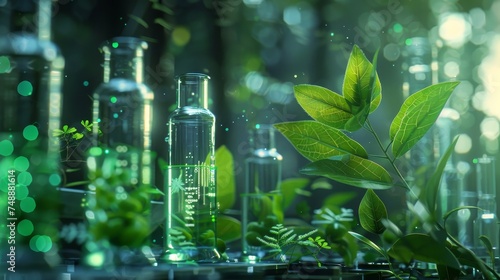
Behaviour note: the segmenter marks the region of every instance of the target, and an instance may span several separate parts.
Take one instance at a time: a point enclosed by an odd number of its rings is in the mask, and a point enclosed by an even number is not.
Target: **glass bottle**
[[[171,262],[191,260],[199,262],[215,262],[221,257],[216,248],[216,220],[217,210],[215,172],[215,116],[208,110],[208,94],[209,76],[195,73],[189,73],[177,77],[177,108],[170,114],[168,124],[168,135],[166,139],[168,146],[168,167],[166,174],[165,204],[166,208],[166,245],[165,260]]]
[[[99,137],[97,141],[99,146],[103,148],[113,149],[129,158],[130,165],[135,165],[140,167],[129,169],[132,174],[131,179],[135,184],[139,182],[146,185],[154,184],[153,155],[151,151],[152,112],[154,93],[143,81],[144,64],[143,60],[145,51],[147,47],[147,43],[137,38],[131,37],[116,37],[103,43],[101,49],[104,55],[104,70],[103,82],[99,85],[94,94],[93,113],[93,135]],[[142,154],[133,156],[129,148],[137,149]]]
[[[57,138],[52,136],[52,132],[60,126],[62,99],[61,89],[63,81],[64,59],[59,49],[51,40],[51,0],[21,0],[19,1],[3,1],[0,5],[0,166],[0,206],[2,210],[0,216],[0,251],[15,254],[15,268],[17,272],[26,269],[37,269],[41,267],[53,267],[59,263],[60,259],[58,247],[58,189],[61,179],[59,172],[59,143]],[[2,265],[12,261],[13,256],[3,254],[0,258]]]
[[[407,40],[407,44],[405,48],[404,75],[403,92],[405,98],[414,93],[432,84],[432,70],[431,66],[432,60],[432,50],[428,39],[424,37],[412,37]],[[408,201],[415,203],[421,188],[425,183],[426,179],[430,178],[432,168],[430,168],[434,163],[434,150],[433,133],[430,129],[414,146],[408,153],[409,157],[408,162],[409,168],[406,178],[407,182],[411,185],[412,192],[408,192],[406,196]],[[416,218],[411,211],[407,211],[406,219],[409,232],[414,231],[414,221]]]
[[[256,238],[258,237],[262,238],[266,235],[273,236],[270,232],[271,227],[283,221],[282,197],[279,188],[281,180],[282,168],[282,157],[277,151],[274,138],[275,132],[273,126],[261,124],[250,130],[250,138],[251,154],[245,159],[245,189],[242,195],[242,257],[243,261],[251,262],[262,261],[274,261],[274,257],[270,247],[266,246]]]
[[[478,206],[478,215],[475,221],[475,233],[474,237],[476,253],[479,257],[489,260],[488,254],[484,246],[480,240],[480,236],[485,235],[491,242],[496,257],[498,255],[499,235],[496,200],[496,185],[495,178],[496,174],[495,169],[494,158],[484,155],[483,157],[475,159],[477,179],[478,197],[477,208]]]

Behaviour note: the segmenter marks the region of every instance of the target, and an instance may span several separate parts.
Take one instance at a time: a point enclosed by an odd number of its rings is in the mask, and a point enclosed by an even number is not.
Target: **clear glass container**
[[[484,246],[480,240],[480,236],[484,235],[489,239],[495,252],[495,256],[498,256],[499,233],[496,200],[496,185],[495,178],[496,174],[494,158],[484,155],[483,157],[475,159],[477,180],[478,196],[477,207],[479,208],[474,228],[475,228],[475,232],[474,237],[476,253],[479,257],[487,259],[489,262],[489,256]]]
[[[177,78],[177,108],[169,116],[167,141],[168,145],[168,170],[166,170],[165,202],[166,208],[166,249],[164,259],[169,262],[192,260],[199,262],[214,262],[219,260],[220,256],[216,248],[216,221],[217,211],[215,165],[215,116],[208,110],[208,88],[209,76],[195,73],[188,73]]]
[[[13,244],[16,257],[16,270],[31,269],[41,266],[52,267],[58,264],[60,260],[58,249],[58,202],[57,188],[62,180],[59,171],[59,140],[51,135],[53,130],[59,128],[62,105],[62,97],[61,90],[63,81],[64,59],[58,48],[51,40],[51,0],[20,1],[5,1],[0,8],[0,184],[0,197],[9,199],[0,199],[0,208],[5,209],[0,215],[0,252],[10,252]],[[3,253],[0,258],[3,264],[13,259]],[[4,239],[8,236],[15,236],[15,244]]]
[[[274,131],[273,127],[269,125],[256,125],[256,128],[250,130],[250,138],[251,154],[245,159],[245,189],[242,195],[242,260],[247,262],[268,261],[274,261],[275,253],[268,247],[258,240],[257,237],[263,238],[266,235],[272,236],[269,231],[272,226],[283,222],[282,196],[279,187],[281,182],[282,170],[282,157],[278,152],[275,146]]]
[[[151,139],[154,93],[143,81],[144,64],[143,60],[145,51],[147,47],[147,43],[137,38],[131,37],[117,37],[103,43],[101,49],[104,55],[104,72],[103,81],[94,92],[93,115],[93,135],[98,136],[97,143],[102,148],[114,148],[125,145],[142,152],[140,170],[137,174],[137,180],[144,184],[154,184],[153,159],[151,151]]]

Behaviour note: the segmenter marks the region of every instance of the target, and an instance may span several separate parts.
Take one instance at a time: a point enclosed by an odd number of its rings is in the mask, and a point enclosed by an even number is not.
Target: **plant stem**
[[[385,148],[384,147],[378,135],[372,126],[368,118],[366,121],[366,128],[374,137],[377,143],[384,154],[385,156],[386,157],[382,156],[379,157],[387,159],[396,173],[399,178],[403,183],[403,188],[410,192],[412,196],[416,198],[417,196],[413,191],[408,183],[400,171],[395,164],[396,158],[392,158],[389,154],[388,152],[388,148],[389,146]]]

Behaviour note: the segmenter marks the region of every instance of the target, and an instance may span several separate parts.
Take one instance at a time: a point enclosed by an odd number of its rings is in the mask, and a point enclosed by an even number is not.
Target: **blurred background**
[[[448,106],[452,111],[453,131],[461,136],[454,155],[453,165],[467,175],[466,188],[473,191],[475,184],[473,160],[485,154],[499,158],[500,84],[500,0],[469,1],[465,0],[309,0],[101,0],[59,0],[53,2],[53,40],[61,49],[66,61],[64,88],[63,124],[78,125],[82,119],[91,119],[91,95],[102,80],[102,55],[98,49],[102,42],[116,36],[137,36],[148,42],[147,59],[145,65],[145,83],[155,92],[153,148],[160,158],[166,158],[167,117],[175,105],[174,76],[188,72],[201,72],[211,76],[211,109],[217,117],[216,148],[225,144],[233,154],[239,189],[243,178],[243,161],[249,150],[247,129],[257,124],[285,122],[309,118],[297,103],[293,93],[293,86],[304,83],[322,85],[340,94],[348,58],[354,44],[358,45],[370,61],[379,48],[378,73],[382,84],[383,102],[371,119],[383,142],[387,143],[389,126],[405,98],[410,94],[408,48],[416,36],[429,39],[431,60],[426,62],[432,71],[432,82],[460,80],[461,84],[455,91]],[[302,177],[298,170],[308,162],[281,135],[277,135],[277,149],[284,157],[283,178]],[[401,190],[388,190],[382,195],[392,197],[393,207],[405,207],[404,196],[399,195]],[[350,135],[367,147],[375,144],[372,137],[361,133]],[[354,190],[332,181],[333,191]]]

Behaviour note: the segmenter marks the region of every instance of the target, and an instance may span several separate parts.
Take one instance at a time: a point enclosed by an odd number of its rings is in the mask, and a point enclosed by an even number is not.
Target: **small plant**
[[[481,272],[486,279],[500,278],[497,272],[484,261],[459,242],[447,231],[446,226],[437,215],[438,189],[445,166],[452,153],[458,139],[453,141],[436,166],[432,176],[425,186],[415,186],[408,183],[396,164],[429,130],[437,119],[449,98],[459,82],[448,82],[432,85],[414,93],[405,100],[390,126],[389,135],[391,142],[384,144],[372,125],[369,117],[378,107],[382,99],[382,89],[376,69],[377,53],[372,64],[358,47],[354,46],[349,59],[343,85],[343,94],[338,94],[326,88],[314,85],[295,85],[294,90],[297,101],[313,120],[298,121],[275,124],[276,128],[288,139],[298,152],[311,161],[300,171],[304,174],[325,177],[351,186],[367,189],[359,207],[359,221],[364,230],[381,237],[385,232],[391,232],[397,239],[390,245],[388,250],[360,234],[351,231],[350,234],[376,251],[389,262],[396,260],[408,264],[415,260],[436,264],[440,279],[457,279],[462,273],[463,266],[473,267]],[[403,187],[412,198],[408,201],[409,209],[416,218],[423,232],[404,234],[388,217],[386,207],[374,191],[388,189],[395,186]],[[361,129],[368,131],[374,138],[380,149],[379,154],[369,154],[365,148],[347,134]],[[444,219],[455,212],[467,207],[463,206],[446,213]],[[391,269],[392,273],[399,278],[398,271]],[[393,172],[388,171],[383,165],[389,166]],[[486,246],[491,253],[491,246]]]
[[[318,232],[317,228],[301,235],[296,234],[294,230],[286,228],[282,224],[278,224],[271,227],[268,235],[264,235],[263,238],[257,236],[257,240],[261,242],[265,246],[272,248],[272,253],[270,257],[274,258],[277,257],[281,262],[286,262],[286,257],[290,255],[290,262],[293,262],[305,256],[312,256],[317,262],[318,266],[321,266],[321,262],[318,258],[318,254],[323,250],[331,249],[330,245],[326,241],[322,236],[317,236],[313,238],[312,235]]]
[[[64,178],[64,185],[67,187],[87,184],[87,180],[68,183],[66,181],[67,173],[75,172],[81,169],[81,165],[84,165],[86,161],[86,155],[87,149],[94,145],[92,143],[92,137],[93,123],[88,120],[82,120],[80,123],[82,127],[79,131],[75,126],[70,126],[66,124],[61,127],[61,129],[56,129],[52,132],[52,136],[59,139],[61,150],[60,149],[61,162],[63,170],[62,174]],[[99,130],[99,136],[103,132]]]

